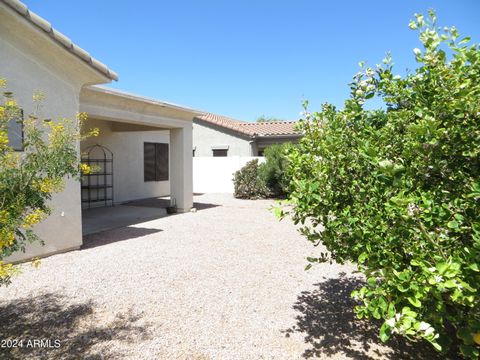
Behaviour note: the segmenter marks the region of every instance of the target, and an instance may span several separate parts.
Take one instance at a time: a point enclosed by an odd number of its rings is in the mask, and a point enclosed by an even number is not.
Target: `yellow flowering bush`
[[[28,116],[21,111],[21,106],[14,98],[13,93],[6,91],[7,82],[0,78],[0,285],[8,285],[17,269],[14,265],[6,263],[3,259],[18,251],[24,251],[26,246],[29,242],[38,241],[42,242],[34,232],[34,226],[46,218],[51,212],[48,202],[54,193],[63,190],[65,177],[79,178],[81,171],[85,168],[80,165],[77,148],[77,141],[92,135],[98,135],[97,129],[82,134],[81,128],[87,117],[85,113],[78,114],[77,119],[62,119],[55,121],[48,119],[42,119],[39,114],[41,108],[40,103],[45,97],[43,93],[38,92],[33,95],[33,99],[37,106],[37,112]],[[23,125],[23,152],[16,151],[9,145],[8,128],[10,121],[21,121]]]

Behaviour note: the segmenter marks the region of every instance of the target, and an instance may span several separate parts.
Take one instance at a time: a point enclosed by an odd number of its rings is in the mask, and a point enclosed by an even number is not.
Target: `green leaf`
[[[479,272],[480,270],[477,263],[472,263],[468,265],[468,268],[476,272]]]
[[[471,332],[470,329],[466,328],[462,328],[457,331],[457,336],[461,339],[462,339],[464,343],[469,344],[473,344],[473,337]]]
[[[478,358],[479,352],[479,351],[475,346],[469,345],[461,345],[460,348],[460,350],[462,354],[465,358],[470,358],[475,359],[473,358]]]
[[[452,229],[458,229],[459,227],[459,225],[457,221],[456,220],[452,220],[447,223],[447,226]]]
[[[440,274],[443,275],[449,266],[449,264],[444,262],[439,262],[435,267]]]
[[[454,280],[447,280],[444,284],[445,287],[448,288],[454,288],[458,286]]]
[[[385,323],[384,322],[380,329],[379,335],[382,342],[386,342],[390,337],[392,332],[390,327]]]
[[[368,257],[368,253],[364,252],[360,254],[358,258],[358,263],[363,264]]]
[[[408,297],[407,300],[414,306],[418,308],[422,307],[421,306],[421,304],[420,300],[419,300],[415,297]]]
[[[283,216],[283,211],[281,207],[277,206],[278,207],[274,207],[274,213],[275,217],[280,218]]]
[[[470,41],[471,39],[470,37],[466,37],[464,38],[457,43],[460,45],[464,44]]]

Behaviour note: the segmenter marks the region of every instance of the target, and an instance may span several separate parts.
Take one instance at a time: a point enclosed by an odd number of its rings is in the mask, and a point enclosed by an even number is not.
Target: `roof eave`
[[[85,90],[113,96],[148,104],[162,107],[184,112],[196,116],[202,114],[203,112],[183,106],[161,101],[150,98],[144,97],[126,92],[102,86],[89,86],[84,88]]]
[[[0,0],[3,3],[31,24],[51,38],[57,44],[81,60],[89,66],[104,76],[111,80],[118,81],[118,74],[110,69],[104,64],[91,56],[88,52],[72,42],[69,38],[51,26],[51,23],[41,17],[35,13],[29,10],[27,6],[18,0]]]

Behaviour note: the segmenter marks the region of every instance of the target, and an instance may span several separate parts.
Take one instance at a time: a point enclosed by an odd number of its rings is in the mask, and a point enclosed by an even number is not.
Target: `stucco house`
[[[263,156],[264,149],[270,145],[288,142],[297,142],[301,135],[295,128],[295,122],[283,121],[255,123],[237,120],[227,117],[211,113],[204,113],[193,118],[193,157],[203,157],[212,156],[216,157],[235,156]]]
[[[18,103],[26,115],[34,110],[32,94],[39,89],[47,96],[44,102],[43,117],[55,119],[63,117],[74,118],[79,111],[90,114],[87,126],[100,128],[100,136],[78,144],[79,152],[106,149],[111,152],[105,160],[103,169],[104,177],[82,183],[69,179],[63,192],[55,195],[52,201],[53,214],[35,228],[36,232],[45,242],[45,247],[35,243],[28,247],[26,253],[17,253],[8,260],[14,261],[76,249],[82,245],[82,202],[91,205],[106,205],[136,199],[169,195],[175,199],[179,211],[188,211],[193,204],[192,175],[192,119],[202,113],[188,108],[96,86],[118,79],[118,75],[53,27],[49,22],[32,12],[18,0],[0,0],[0,77],[8,80],[8,90],[13,92]],[[97,161],[100,155],[92,153],[93,161]]]

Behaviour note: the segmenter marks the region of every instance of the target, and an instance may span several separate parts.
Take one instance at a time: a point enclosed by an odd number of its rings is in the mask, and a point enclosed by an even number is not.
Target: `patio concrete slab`
[[[118,205],[111,207],[106,207],[87,209],[82,211],[82,228],[84,236],[100,232],[128,226],[142,222],[157,219],[167,215],[166,208],[160,207],[134,206],[126,204],[127,205]]]

